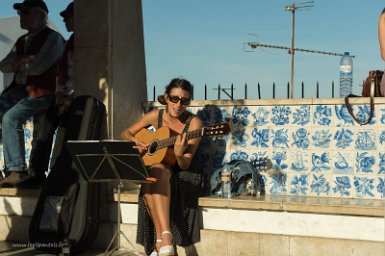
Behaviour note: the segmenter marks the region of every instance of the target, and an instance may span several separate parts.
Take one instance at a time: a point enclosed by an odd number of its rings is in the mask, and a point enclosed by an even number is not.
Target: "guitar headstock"
[[[227,123],[222,123],[220,124],[212,125],[205,127],[202,128],[202,135],[209,136],[217,136],[224,135],[228,134],[231,130],[230,125]]]

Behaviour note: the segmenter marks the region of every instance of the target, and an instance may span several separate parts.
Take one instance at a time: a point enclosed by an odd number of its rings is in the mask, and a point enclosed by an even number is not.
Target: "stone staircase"
[[[212,197],[202,197],[199,201],[202,217],[201,242],[187,248],[178,247],[178,255],[294,255],[384,255],[384,202],[380,200],[352,199],[309,197],[279,196],[267,195],[260,197],[243,196],[228,200]],[[0,189],[0,238],[2,251],[0,255],[22,255],[24,254],[5,254],[14,241],[27,243],[29,221],[39,194],[39,190]],[[121,247],[131,250],[123,255],[144,255],[143,248],[136,243],[137,207],[137,190],[123,192],[121,196],[121,229],[125,236],[121,236]],[[98,234],[93,246],[85,255],[101,255],[107,246],[116,230],[117,195],[106,198],[106,205],[100,209],[101,216]],[[24,255],[35,255],[31,248],[24,248],[29,254]]]

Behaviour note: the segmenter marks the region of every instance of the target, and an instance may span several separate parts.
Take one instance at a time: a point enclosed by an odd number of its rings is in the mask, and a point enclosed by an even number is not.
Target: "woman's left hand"
[[[178,135],[175,142],[174,149],[175,156],[178,157],[183,156],[183,155],[186,150],[188,146],[187,133],[183,133],[179,135]]]

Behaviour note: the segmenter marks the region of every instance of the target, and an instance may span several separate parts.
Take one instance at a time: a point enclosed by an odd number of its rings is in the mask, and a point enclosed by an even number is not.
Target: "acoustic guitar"
[[[136,134],[135,137],[140,140],[149,145],[148,149],[142,157],[143,161],[146,166],[150,166],[155,164],[162,163],[169,166],[173,166],[176,162],[176,158],[174,154],[174,149],[170,146],[174,145],[177,137],[177,135],[173,136],[171,134],[171,130],[167,127],[161,127],[154,132],[151,132],[146,129],[143,129]],[[204,136],[219,136],[228,134],[230,131],[230,127],[228,123],[223,123],[200,128],[193,131],[187,132],[187,140]]]

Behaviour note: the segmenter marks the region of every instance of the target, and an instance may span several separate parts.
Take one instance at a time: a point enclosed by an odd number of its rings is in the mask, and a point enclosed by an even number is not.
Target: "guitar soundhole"
[[[158,141],[153,141],[150,145],[148,150],[148,154],[152,155],[156,153],[158,146]]]

